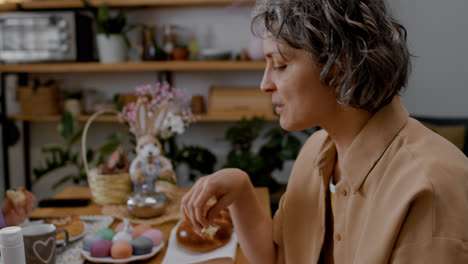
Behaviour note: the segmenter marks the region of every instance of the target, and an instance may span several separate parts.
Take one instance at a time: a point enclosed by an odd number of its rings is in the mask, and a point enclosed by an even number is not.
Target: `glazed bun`
[[[26,199],[25,192],[23,187],[20,187],[17,191],[13,190],[7,190],[6,193],[7,198],[11,200],[12,202],[16,204],[16,203],[20,203],[24,201]]]
[[[208,228],[206,234],[200,234],[196,232],[194,227],[190,221],[182,221],[177,230],[177,240],[180,245],[185,248],[191,250],[201,252],[207,252],[223,246],[230,241],[233,230],[233,226],[231,218],[228,209],[223,209],[219,214],[212,222],[212,226]],[[212,235],[209,234],[210,231]]]

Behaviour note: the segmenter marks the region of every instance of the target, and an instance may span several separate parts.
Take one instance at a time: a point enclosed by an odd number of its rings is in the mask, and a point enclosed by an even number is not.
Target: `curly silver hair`
[[[306,50],[314,61],[321,69],[320,79],[323,84],[335,90],[338,103],[373,112],[387,104],[406,86],[410,68],[410,56],[406,42],[406,29],[389,15],[383,0],[264,0],[257,3],[252,22],[252,32],[256,35],[262,37],[265,32],[293,48]]]

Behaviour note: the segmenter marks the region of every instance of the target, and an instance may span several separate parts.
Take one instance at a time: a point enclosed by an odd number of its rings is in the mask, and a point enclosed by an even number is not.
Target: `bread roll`
[[[230,241],[233,230],[233,226],[228,209],[223,209],[220,213],[213,221],[212,224],[213,228],[217,229],[215,233],[212,236],[200,234],[195,232],[195,228],[190,221],[182,221],[177,230],[177,240],[180,245],[185,248],[191,250],[201,252],[207,252],[223,246]]]
[[[19,191],[11,190],[7,190],[6,193],[7,198],[11,200],[14,203],[18,203],[22,202],[26,199],[25,192],[23,187],[21,187],[17,190]]]

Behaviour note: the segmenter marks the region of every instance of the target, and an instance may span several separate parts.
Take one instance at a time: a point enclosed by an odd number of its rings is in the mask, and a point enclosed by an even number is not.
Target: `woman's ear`
[[[136,120],[136,128],[139,135],[140,136],[147,134],[147,111],[146,98],[142,98],[137,101],[136,110],[136,115],[137,113]]]
[[[158,134],[163,124],[169,110],[169,105],[167,102],[163,102],[159,107],[152,118],[150,123],[151,127],[151,134],[156,137]]]

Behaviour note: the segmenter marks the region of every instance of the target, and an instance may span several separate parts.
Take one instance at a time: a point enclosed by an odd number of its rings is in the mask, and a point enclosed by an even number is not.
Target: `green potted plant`
[[[260,138],[260,134],[264,127],[265,122],[263,118],[255,117],[249,120],[244,118],[228,129],[225,134],[225,139],[231,143],[231,150],[228,152],[227,161],[223,168],[238,168],[247,172],[254,186],[261,186],[268,187],[271,193],[275,192],[279,189],[280,185],[272,176],[273,171],[283,169],[284,162],[290,160],[295,160],[302,145],[300,139],[292,133],[284,130],[279,127],[275,127],[269,130]],[[253,152],[253,143],[257,140],[263,140],[262,144],[257,152]],[[301,131],[309,136],[311,134],[307,131]]]
[[[97,36],[97,45],[99,57],[101,63],[118,63],[126,60],[127,52],[127,47],[131,44],[126,36],[127,28],[127,22],[125,14],[121,9],[114,17],[109,12],[109,8],[107,2],[98,7],[94,7],[86,0],[82,0],[85,7],[92,13],[97,24],[98,33]]]
[[[174,48],[172,51],[172,56],[173,60],[187,60],[189,56],[189,51],[186,45],[178,44],[177,43],[174,47]]]

